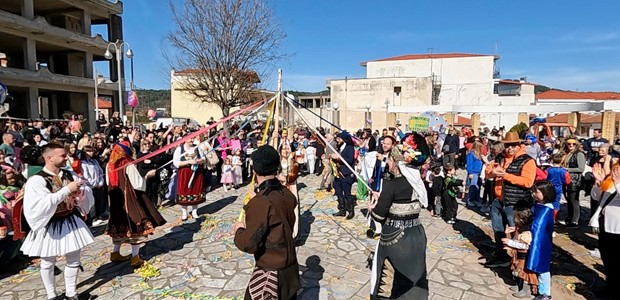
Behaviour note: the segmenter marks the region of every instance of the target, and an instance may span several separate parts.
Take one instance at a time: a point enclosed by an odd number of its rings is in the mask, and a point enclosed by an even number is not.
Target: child
[[[238,188],[243,182],[242,168],[243,162],[241,155],[241,151],[240,149],[236,149],[233,153],[232,160],[231,158],[232,171],[233,185],[233,189]]]
[[[533,207],[533,221],[531,229],[532,237],[532,243],[526,261],[526,269],[536,273],[538,281],[538,296],[534,299],[539,300],[546,300],[551,299],[551,277],[550,273],[552,249],[553,243],[552,244],[554,221],[554,208],[553,203],[556,199],[556,190],[554,184],[547,181],[536,182],[532,190],[532,194],[536,203]]]
[[[561,164],[564,156],[560,153],[553,155],[552,161],[554,165],[548,168],[544,171],[547,175],[547,181],[554,185],[555,191],[555,198],[553,202],[554,217],[554,221],[557,222],[559,215],[561,195],[562,195],[564,187],[566,187],[570,182],[570,177],[568,172],[565,168],[561,167]]]
[[[230,157],[227,157],[224,161],[223,165],[222,166],[222,170],[221,183],[223,184],[224,190],[224,191],[228,191],[228,186],[233,184],[233,166],[232,166]],[[234,187],[231,186],[231,189],[234,190]]]
[[[517,282],[516,288],[511,288],[517,291],[511,295],[517,298],[525,298],[537,293],[538,278],[536,274],[526,268],[526,259],[529,255],[532,241],[531,227],[533,222],[532,217],[532,211],[528,208],[522,208],[515,211],[514,216],[515,226],[506,228],[507,237],[501,240],[511,255],[511,267],[512,273]],[[514,233],[512,240],[508,237]]]
[[[456,199],[459,192],[458,187],[463,185],[463,180],[456,179],[455,175],[456,171],[454,166],[448,163],[444,169],[446,176],[444,182],[442,196],[442,206],[445,210],[445,218],[448,224],[455,224],[458,206]]]
[[[441,200],[442,196],[443,184],[445,179],[442,173],[441,166],[435,166],[432,168],[432,172],[430,172],[430,182],[432,194],[430,194],[434,200],[434,212],[433,217],[438,218],[442,216],[442,205]]]

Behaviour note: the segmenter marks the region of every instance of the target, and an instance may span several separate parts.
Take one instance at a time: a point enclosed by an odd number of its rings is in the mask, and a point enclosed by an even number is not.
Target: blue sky
[[[435,53],[458,52],[493,54],[498,53],[501,57],[499,64],[503,78],[518,78],[524,76],[530,81],[558,88],[585,91],[620,91],[620,19],[616,16],[620,9],[620,0],[582,1],[565,0],[525,1],[474,0],[470,1],[426,0],[373,1],[367,0],[271,0],[270,4],[274,9],[283,31],[287,36],[282,45],[282,50],[291,56],[279,64],[283,70],[284,90],[319,91],[325,89],[326,80],[332,78],[364,78],[366,69],[358,64],[364,61],[405,54],[428,53],[431,47]],[[170,68],[161,51],[170,51],[164,36],[174,27],[166,0],[124,0],[124,35],[135,53],[135,81],[138,88],[169,89]],[[264,88],[275,89],[276,68],[272,76],[264,81]]]

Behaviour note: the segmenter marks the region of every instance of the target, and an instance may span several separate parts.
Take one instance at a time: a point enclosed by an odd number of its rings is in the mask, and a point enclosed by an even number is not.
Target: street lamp
[[[131,69],[133,73],[133,53],[128,43],[117,40],[117,41],[113,43],[111,42],[108,44],[104,57],[109,60],[110,60],[114,57],[110,50],[110,47],[114,48],[116,54],[117,66],[117,72],[118,76],[117,80],[118,84],[119,104],[119,113],[122,121],[124,116],[124,106],[122,93],[121,72],[121,64],[123,56],[123,48],[125,47],[129,48],[126,52],[126,56],[131,59],[132,65]],[[131,86],[133,89],[133,74],[132,75]]]
[[[389,98],[388,100],[387,98],[384,103],[386,107],[386,126],[385,128],[389,127],[388,126],[388,110],[390,102]]]
[[[339,104],[336,102],[332,104],[333,112],[333,114],[332,119],[335,125],[339,125],[339,117],[338,112],[337,112],[339,108]],[[335,130],[337,128],[334,128],[334,132]]]
[[[369,128],[370,126],[369,120],[370,118],[370,112],[371,106],[370,104],[366,104],[366,109],[367,111],[365,115],[365,128]]]

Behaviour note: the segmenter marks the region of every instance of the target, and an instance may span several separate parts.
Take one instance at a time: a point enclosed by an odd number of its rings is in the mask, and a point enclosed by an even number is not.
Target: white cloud
[[[556,39],[556,41],[561,42],[576,42],[590,44],[599,43],[603,43],[620,39],[620,34],[613,32],[595,32],[591,33],[577,32],[568,33],[561,36]]]
[[[527,78],[533,82],[555,88],[570,90],[589,91],[620,91],[620,69],[602,70],[589,70],[577,68],[563,68],[544,73],[536,74],[532,74]]]

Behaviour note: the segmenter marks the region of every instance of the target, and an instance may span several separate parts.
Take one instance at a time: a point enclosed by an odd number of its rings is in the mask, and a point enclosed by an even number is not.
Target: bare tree
[[[250,102],[256,97],[258,85],[269,69],[273,70],[274,64],[284,56],[280,51],[280,43],[285,37],[279,26],[274,13],[263,0],[193,0],[177,1],[169,0],[169,5],[172,11],[176,29],[168,34],[168,39],[177,52],[170,62],[174,70],[184,70],[177,73],[184,75],[178,84],[198,101],[213,103],[221,107],[224,116],[228,116],[230,109]]]

